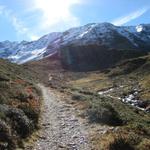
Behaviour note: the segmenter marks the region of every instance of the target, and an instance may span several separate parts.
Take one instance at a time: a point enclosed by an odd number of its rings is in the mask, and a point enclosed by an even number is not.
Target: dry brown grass
[[[14,142],[13,143],[13,146],[20,146],[19,142],[20,143],[22,143],[23,138],[25,138],[29,136],[34,130],[37,126],[40,110],[41,96],[40,92],[36,86],[35,83],[36,81],[29,70],[24,69],[24,67],[19,65],[13,64],[5,60],[0,60],[0,97],[1,113],[0,117],[1,123],[2,123],[2,122],[6,124],[5,126],[1,126],[2,124],[0,126],[1,129],[8,126],[8,127],[10,131],[11,135],[6,134],[7,136],[8,137],[3,137],[0,139],[0,147],[2,146],[1,143],[2,139],[3,140],[7,143],[6,144],[4,149],[8,149],[10,141]],[[8,146],[7,148],[7,144],[8,142]]]
[[[70,81],[68,84],[74,88],[86,89],[91,91],[95,92],[99,90],[106,89],[112,87],[113,85],[112,81],[104,74],[102,73],[93,73],[95,72],[87,74],[87,76],[73,81]]]
[[[149,150],[150,146],[150,139],[141,137],[141,136],[133,132],[128,132],[130,131],[125,130],[122,128],[115,132],[112,132],[112,130],[108,131],[104,134],[103,135],[97,134],[93,135],[92,140],[92,144],[94,145],[94,149],[97,150]]]
[[[150,100],[150,75],[146,75],[148,76],[144,76],[140,81],[140,84],[143,90],[141,93],[141,98],[143,99]]]
[[[130,60],[117,67],[107,72],[99,72],[101,71],[93,72],[77,72],[71,72],[65,71],[61,69],[60,70],[49,68],[49,63],[46,63],[47,60],[43,61],[41,65],[38,66],[39,61],[35,66],[36,72],[44,73],[42,78],[50,73],[53,77],[53,80],[51,82],[52,87],[60,90],[64,94],[68,93],[71,99],[70,95],[75,93],[83,95],[87,100],[69,100],[67,102],[71,103],[78,109],[82,112],[86,110],[90,107],[89,102],[90,101],[94,102],[100,99],[93,96],[97,91],[110,88],[111,87],[118,87],[121,85],[125,86],[121,92],[120,90],[119,96],[124,96],[124,94],[128,94],[134,87],[136,85],[140,85],[141,91],[139,96],[143,99],[150,99],[149,91],[150,85],[150,80],[147,58],[147,56],[139,59],[142,59],[146,58],[146,62],[140,63],[140,67],[138,69],[138,60]],[[119,100],[108,101],[112,105],[119,114],[124,121],[123,127],[119,127],[119,131],[114,131],[112,130],[103,135],[99,134],[99,133],[92,135],[93,143],[95,146],[95,150],[110,150],[110,145],[114,146],[120,144],[127,146],[132,147],[137,150],[147,150],[147,147],[149,147],[149,141],[147,138],[149,135],[149,131],[148,123],[149,117],[146,113],[137,110],[123,103]],[[30,89],[27,90],[30,91]],[[120,149],[123,150],[123,148]],[[48,83],[48,78],[47,81]]]

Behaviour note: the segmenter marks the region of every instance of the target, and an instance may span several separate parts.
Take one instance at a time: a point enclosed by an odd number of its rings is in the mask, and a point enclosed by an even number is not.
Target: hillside
[[[0,149],[15,149],[18,147],[24,148],[23,141],[32,134],[35,129],[40,125],[40,130],[32,140],[35,145],[29,146],[29,149],[36,147],[37,149],[48,148],[52,146],[52,150],[57,148],[66,148],[66,149],[83,146],[87,147],[91,147],[95,150],[99,149],[104,150],[135,150],[149,150],[150,146],[150,90],[150,47],[149,42],[150,24],[142,24],[138,26],[115,26],[109,23],[95,24],[96,23],[70,29],[64,32],[55,33],[51,33],[42,37],[38,40],[29,42],[23,41],[19,43],[15,42],[5,41],[0,43],[0,57],[21,65],[11,63],[5,60],[0,60],[0,131]],[[41,108],[41,95],[40,91],[35,84],[37,80],[42,91],[44,101]],[[40,116],[40,120],[38,125],[40,107],[42,111]],[[80,130],[82,134],[78,135]],[[69,137],[65,138],[67,134]]]
[[[74,71],[87,71],[100,70],[115,66],[117,63],[130,58],[135,58],[141,56],[143,56],[147,54],[146,52],[137,50],[129,50],[125,48],[120,50],[121,49],[108,49],[107,47],[99,45],[89,45],[83,46],[69,45],[60,49],[60,58],[64,68]]]
[[[28,68],[35,71],[36,74],[42,74],[45,76],[38,76],[40,80],[47,84],[50,87],[58,91],[66,97],[61,99],[66,101],[70,104],[72,104],[76,111],[78,109],[78,116],[85,119],[89,121],[87,126],[95,126],[90,133],[90,139],[95,149],[110,150],[116,150],[115,147],[120,147],[125,149],[142,150],[148,150],[150,141],[149,140],[150,135],[149,130],[150,124],[149,122],[150,118],[149,114],[150,110],[150,93],[149,89],[150,85],[150,69],[150,55],[146,56],[138,57],[126,60],[112,67],[102,70],[93,71],[87,72],[74,72],[62,69],[58,58],[50,61],[50,58],[45,59],[40,61],[29,63],[25,65]],[[107,126],[112,128],[103,133],[94,129],[101,128],[106,128]]]
[[[16,149],[18,146],[23,148],[23,140],[30,136],[37,127],[38,122],[38,118],[40,111],[41,96],[40,91],[36,86],[35,84],[35,80],[32,76],[30,72],[26,70],[21,66],[16,65],[9,62],[5,60],[0,59],[0,149]]]

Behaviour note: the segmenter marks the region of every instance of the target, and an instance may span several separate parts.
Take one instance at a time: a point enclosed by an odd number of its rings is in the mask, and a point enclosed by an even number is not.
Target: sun
[[[40,12],[41,10],[42,16],[43,21],[44,19],[43,25],[46,26],[50,26],[55,25],[55,24],[64,20],[70,20],[71,18],[74,19],[71,12],[71,7],[76,4],[78,4],[82,1],[80,0],[34,0],[34,2],[35,8],[39,10]]]

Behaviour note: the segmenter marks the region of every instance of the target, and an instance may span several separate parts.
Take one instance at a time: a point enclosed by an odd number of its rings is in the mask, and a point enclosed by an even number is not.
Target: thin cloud
[[[149,8],[147,7],[140,9],[131,13],[126,16],[121,17],[116,19],[113,21],[111,22],[115,25],[119,25],[117,26],[122,25],[126,23],[130,22],[130,21],[140,17],[141,16],[149,10]]]
[[[40,37],[34,34],[29,30],[32,30],[28,28],[23,24],[24,23],[20,21],[22,20],[19,20],[16,16],[12,15],[14,16],[9,16],[12,24],[16,31],[18,35],[23,35],[27,36],[30,40],[36,40]]]
[[[24,7],[24,13],[27,17],[23,19],[21,15],[19,18],[17,14],[16,16],[15,10],[12,10],[6,7],[5,8],[1,7],[0,8],[0,15],[2,15],[6,17],[14,28],[19,39],[20,36],[26,37],[31,40],[35,40],[37,39],[44,34],[55,31],[64,31],[64,30],[75,26],[79,26],[80,22],[79,18],[75,16],[72,12],[72,7],[76,5],[80,4],[85,0],[31,0],[27,0],[27,2],[25,6]],[[32,25],[28,23],[32,17],[35,21]]]
[[[67,28],[80,25],[80,21],[71,11],[71,7],[72,7],[77,4],[81,4],[82,3],[81,1],[83,0],[41,0],[33,0],[34,4],[33,10],[41,12],[41,20],[39,24],[39,29],[43,31],[54,30],[63,30]],[[58,26],[59,24],[59,28]]]
[[[2,15],[8,19],[11,24],[14,28],[18,36],[23,35],[24,35],[31,40],[34,40],[38,38],[37,35],[35,35],[31,33],[29,28],[25,26],[23,22],[13,13],[13,11],[4,6],[0,6],[0,15]]]
[[[5,8],[5,6],[1,5],[0,6],[0,16],[2,14]]]

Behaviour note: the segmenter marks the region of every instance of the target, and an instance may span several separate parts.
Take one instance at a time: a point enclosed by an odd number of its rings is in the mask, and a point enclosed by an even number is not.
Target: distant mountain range
[[[28,42],[28,41],[17,42],[13,42],[7,41],[0,42],[0,57],[6,59],[8,59],[13,62],[20,64],[25,63],[29,61],[37,60],[50,56],[67,47],[80,47],[80,50],[82,46],[86,48],[92,45],[96,45],[99,49],[116,50],[123,50],[140,51],[150,51],[150,24],[143,24],[136,26],[115,26],[109,23],[92,23],[84,26],[79,27],[75,28],[72,28],[64,32],[57,32],[48,34],[35,41]]]

